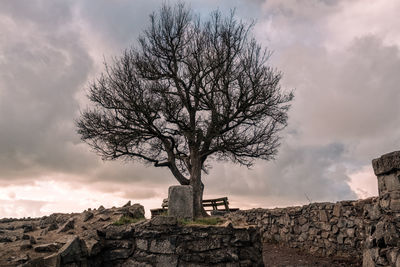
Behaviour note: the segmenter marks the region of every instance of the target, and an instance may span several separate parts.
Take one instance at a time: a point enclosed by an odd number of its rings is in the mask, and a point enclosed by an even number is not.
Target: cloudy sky
[[[257,163],[251,170],[230,164],[214,163],[209,175],[204,176],[205,197],[228,196],[232,206],[241,208],[287,206],[313,202],[363,198],[377,194],[376,178],[371,167],[371,160],[385,153],[400,149],[400,2],[396,0],[284,0],[198,0],[186,2],[204,17],[217,8],[226,13],[236,7],[237,17],[245,21],[255,20],[254,35],[259,42],[274,52],[270,64],[284,73],[282,88],[295,90],[295,99],[289,114],[289,125],[283,133],[282,145],[275,161]],[[130,162],[103,162],[79,139],[73,122],[88,104],[85,96],[88,83],[94,79],[104,70],[103,62],[111,59],[136,42],[138,36],[149,23],[149,14],[159,8],[162,2],[157,0],[95,0],[89,1],[3,0],[0,9],[0,217],[42,216],[55,212],[81,211],[87,208],[120,206],[129,200],[141,203],[148,209],[158,207],[167,195],[167,187],[177,183],[167,170],[153,168]]]

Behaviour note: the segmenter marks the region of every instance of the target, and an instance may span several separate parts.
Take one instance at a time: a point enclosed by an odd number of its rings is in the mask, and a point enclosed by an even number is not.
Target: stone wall
[[[373,161],[373,167],[378,179],[379,197],[353,201],[343,201],[335,203],[315,203],[299,207],[295,207],[271,209],[254,209],[225,215],[228,219],[236,223],[243,222],[257,227],[260,231],[263,242],[278,242],[291,247],[300,248],[310,253],[325,256],[333,256],[357,259],[359,263],[363,262],[363,266],[400,266],[400,150],[385,155]]]
[[[271,209],[257,209],[242,211],[232,214],[226,215],[231,221],[243,221],[258,228],[262,237],[263,242],[277,242],[285,244],[290,247],[300,248],[308,252],[322,256],[334,256],[358,259],[361,263],[362,252],[367,234],[370,230],[371,226],[377,223],[381,216],[382,212],[377,198],[370,198],[365,200],[353,201],[343,201],[335,203],[315,203],[299,207],[295,207]]]
[[[55,267],[62,266],[74,267],[87,266],[115,266],[119,267],[136,266],[148,267],[153,266],[254,266],[263,266],[262,259],[262,248],[259,233],[256,228],[234,228],[230,225],[224,227],[220,226],[180,226],[174,217],[160,216],[145,222],[120,226],[110,225],[97,231],[98,239],[93,242],[89,242],[82,237],[75,236],[55,254],[43,258],[39,258],[25,263],[23,267],[49,266]]]

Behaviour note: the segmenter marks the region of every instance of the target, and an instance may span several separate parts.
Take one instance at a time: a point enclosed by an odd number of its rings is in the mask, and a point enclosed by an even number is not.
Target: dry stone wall
[[[97,239],[85,239],[84,237],[74,236],[60,249],[55,253],[45,257],[40,257],[26,262],[22,267],[91,267],[108,266],[123,267],[136,266],[140,267],[163,266],[218,266],[222,267],[228,266],[232,267],[247,266],[264,266],[262,260],[262,248],[260,236],[258,230],[254,228],[234,228],[230,225],[225,227],[219,226],[182,226],[178,224],[176,217],[161,216],[136,224],[131,224],[119,226],[111,224],[97,231]],[[52,244],[48,244],[44,247],[48,248]]]
[[[358,259],[361,263],[362,252],[367,234],[371,227],[378,222],[382,212],[379,206],[379,202],[377,198],[370,198],[365,200],[353,201],[343,201],[335,203],[315,203],[299,207],[295,207],[271,209],[256,209],[238,212],[234,214],[226,215],[230,220],[235,221],[241,220],[260,229],[263,242],[277,242],[285,244],[290,247],[301,248],[310,253],[325,256],[334,256]]]
[[[97,262],[102,262],[104,266],[263,266],[262,259],[262,251],[261,240],[257,229],[253,228],[214,227],[206,226],[178,226],[176,218],[159,216],[146,223],[137,226],[131,230],[127,230],[125,234],[121,236],[119,227],[109,227],[99,232],[104,245],[96,259]]]
[[[228,219],[236,223],[242,222],[257,227],[260,231],[263,242],[278,242],[291,247],[300,248],[310,253],[325,256],[335,256],[355,259],[365,267],[380,266],[400,266],[400,150],[382,156],[373,160],[372,164],[378,180],[379,197],[370,198],[356,201],[343,201],[335,203],[315,203],[299,207],[295,207],[271,209],[254,209],[225,215]]]

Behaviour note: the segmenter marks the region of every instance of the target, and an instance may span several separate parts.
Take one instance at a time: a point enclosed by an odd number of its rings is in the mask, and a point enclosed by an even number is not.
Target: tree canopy
[[[105,70],[97,80],[90,84],[88,96],[94,106],[84,111],[77,122],[78,132],[83,140],[89,144],[103,159],[110,160],[120,158],[138,160],[152,164],[156,167],[168,167],[180,184],[200,187],[200,202],[202,197],[201,171],[207,171],[207,159],[225,160],[251,167],[255,159],[269,160],[276,155],[280,140],[279,133],[287,124],[287,111],[294,94],[283,92],[280,87],[281,73],[267,64],[271,53],[262,47],[250,34],[252,26],[236,19],[234,12],[224,18],[219,11],[213,12],[205,22],[182,3],[175,6],[164,5],[158,12],[150,15],[150,25],[140,37],[137,44],[105,66]]]

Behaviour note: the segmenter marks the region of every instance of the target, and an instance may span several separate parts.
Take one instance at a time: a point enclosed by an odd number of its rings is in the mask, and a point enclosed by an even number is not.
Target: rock
[[[341,215],[341,210],[342,206],[341,208],[342,205],[340,203],[336,203],[334,206],[333,211],[333,216],[340,217]]]
[[[94,215],[91,211],[87,211],[83,213],[83,219],[82,217],[83,222],[85,222],[91,219],[91,217],[92,219]]]
[[[105,210],[104,206],[100,205],[98,209],[99,212],[101,212]]]
[[[58,231],[58,233],[65,232],[69,231],[70,230],[74,229],[75,223],[75,218],[70,218]]]
[[[118,240],[131,237],[134,231],[134,229],[129,225],[115,226],[117,225],[110,225],[106,227],[98,230],[97,231],[98,235],[103,237],[107,240]]]
[[[104,221],[108,221],[112,218],[110,216],[106,215],[101,215],[98,219],[97,221],[104,222]]]
[[[84,240],[88,255],[90,257],[97,255],[101,252],[102,247],[99,241],[94,239],[90,239],[88,240]]]
[[[355,235],[355,229],[354,228],[350,228],[346,230],[347,236],[350,237],[354,237]]]
[[[325,210],[320,210],[319,213],[319,218],[321,222],[328,222],[328,216]]]
[[[24,224],[23,227],[23,233],[32,232],[34,229],[33,225],[31,224]]]
[[[389,173],[396,170],[400,170],[400,151],[393,151],[395,152],[388,153],[383,155],[379,158],[372,160],[372,165],[376,176]]]
[[[171,240],[153,240],[150,245],[150,249],[149,250],[150,252],[166,254],[171,254],[175,252],[175,248],[170,241]]]
[[[124,267],[151,267],[154,266],[143,262],[139,262],[135,260],[131,259],[127,259],[129,260],[125,261],[121,267],[123,266]],[[173,266],[175,266],[174,264]]]
[[[32,236],[31,235],[29,240],[31,245],[32,244],[36,244],[37,243],[35,238]]]
[[[51,223],[47,229],[47,231],[50,231],[57,230],[59,227],[57,223]]]
[[[32,245],[29,240],[24,240],[21,245],[20,248],[21,250],[25,250],[33,248],[32,247]]]
[[[389,262],[389,263],[391,266],[395,266],[396,264],[397,258],[399,253],[398,249],[394,249],[392,250],[388,250],[386,254],[386,257]]]
[[[127,207],[131,206],[131,201],[130,200],[124,205],[123,206],[123,207]]]
[[[83,242],[76,236],[72,238],[60,249],[58,253],[61,259],[61,263],[63,264],[70,263],[78,263],[82,261],[87,255],[87,250]]]
[[[28,261],[29,259],[30,261],[30,256],[27,254],[23,254],[25,255],[21,255],[20,257],[15,259],[15,262],[18,264],[22,264]]]
[[[343,244],[344,242],[345,236],[344,235],[340,233],[337,237],[337,243],[339,244]]]
[[[366,249],[365,251],[364,249],[363,256],[363,265],[361,266],[366,267],[373,267],[377,266],[375,264],[375,259],[373,258],[373,254],[372,254],[370,249]]]
[[[175,255],[157,255],[156,260],[156,266],[178,266],[178,257]]]
[[[143,206],[137,203],[134,204],[123,208],[123,214],[127,216],[136,219],[144,218],[145,214],[145,211]]]
[[[168,200],[168,215],[173,216],[179,218],[189,219],[193,219],[193,190],[191,186],[187,185],[180,186],[173,186],[169,187]]]
[[[301,216],[298,220],[299,225],[305,225],[303,224],[307,223],[307,219],[306,218],[302,216],[302,218]]]
[[[48,244],[45,244],[39,245],[35,247],[34,246],[34,251],[37,252],[41,253],[50,252],[54,252],[58,251],[58,249],[62,246],[58,243],[52,243]]]
[[[148,248],[148,241],[144,239],[137,239],[136,242],[136,246],[138,249],[146,251]]]
[[[155,226],[166,225],[177,225],[177,218],[172,216],[157,216],[151,219],[151,224]]]

